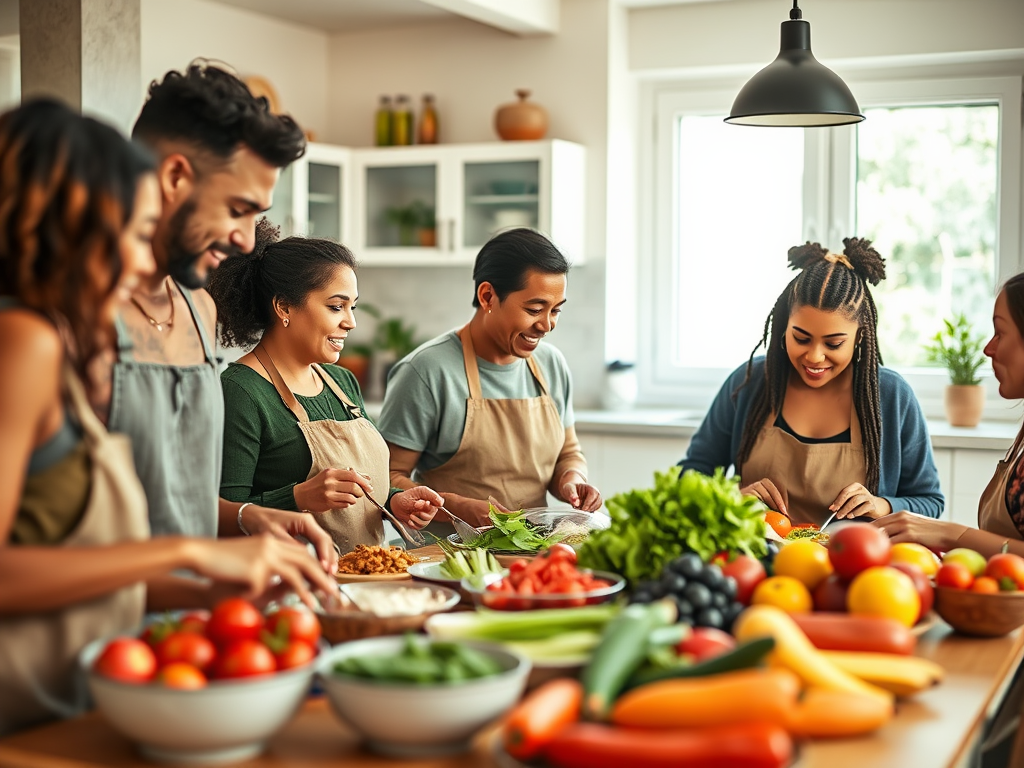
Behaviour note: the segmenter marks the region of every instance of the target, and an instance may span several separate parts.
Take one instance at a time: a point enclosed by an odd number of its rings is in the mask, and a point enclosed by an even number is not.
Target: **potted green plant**
[[[418,199],[406,206],[397,206],[386,209],[385,218],[387,222],[394,225],[398,228],[399,242],[400,246],[412,246],[418,243],[421,247],[433,247],[436,242],[436,222],[434,209]]]
[[[964,314],[960,313],[944,321],[944,328],[937,332],[925,349],[929,361],[945,365],[950,377],[950,384],[946,387],[945,406],[948,422],[953,426],[974,427],[980,420],[984,404],[984,391],[977,373],[984,362],[983,348],[985,339],[974,334],[972,327]]]

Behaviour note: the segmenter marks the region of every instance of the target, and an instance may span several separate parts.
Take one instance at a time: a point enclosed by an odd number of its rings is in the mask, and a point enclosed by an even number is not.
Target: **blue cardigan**
[[[918,402],[909,384],[895,370],[879,367],[879,389],[881,416],[880,474],[878,494],[891,504],[893,511],[907,510],[933,518],[940,517],[944,503],[926,424]],[[733,399],[732,394],[743,381],[746,374],[746,364],[742,365],[731,374],[718,393],[701,425],[691,440],[686,456],[680,463],[684,470],[695,469],[704,474],[711,474],[715,468],[733,466],[738,455],[747,416],[757,389],[757,383],[764,375],[764,357],[754,360],[750,383]]]

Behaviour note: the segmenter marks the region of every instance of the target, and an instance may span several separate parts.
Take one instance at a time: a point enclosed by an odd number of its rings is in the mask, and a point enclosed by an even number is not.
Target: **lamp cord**
[[[798,0],[793,0],[793,7],[790,12],[790,20],[798,20],[802,19],[802,13],[798,6]]]

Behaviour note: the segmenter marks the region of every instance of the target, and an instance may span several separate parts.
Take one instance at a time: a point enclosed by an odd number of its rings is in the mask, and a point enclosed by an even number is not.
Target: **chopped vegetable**
[[[723,470],[717,469],[712,477],[692,470],[680,474],[680,468],[674,467],[665,472],[656,472],[654,487],[616,495],[606,502],[613,522],[609,529],[593,531],[578,553],[581,565],[622,574],[632,583],[659,578],[667,564],[687,551],[696,552],[706,562],[720,552],[740,552],[759,558],[766,555],[764,505],[755,498],[740,494],[738,479],[725,477]]]
[[[571,608],[508,612],[482,610],[472,613],[468,612],[444,614],[433,617],[428,625],[428,630],[432,636],[447,639],[475,639],[501,642],[506,641],[541,640],[559,636],[563,633],[577,631],[600,631],[620,610],[613,603],[576,608]]]
[[[446,552],[446,557],[440,567],[442,575],[454,579],[461,579],[469,576],[503,572],[503,566],[486,550],[479,548],[456,549],[446,539],[439,539],[440,547]]]
[[[384,682],[408,682],[422,684],[453,683],[500,674],[503,670],[496,661],[485,653],[456,642],[420,642],[411,634],[407,634],[401,653],[354,656],[339,661],[333,668],[337,673]]]

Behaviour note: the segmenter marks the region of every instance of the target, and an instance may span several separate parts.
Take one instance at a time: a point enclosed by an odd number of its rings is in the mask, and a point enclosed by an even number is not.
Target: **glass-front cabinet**
[[[266,216],[281,228],[282,238],[294,234],[326,238],[347,244],[351,239],[350,224],[351,196],[351,150],[343,147],[310,143],[305,156],[282,171],[274,192],[273,204]]]
[[[583,260],[585,149],[580,145],[558,140],[353,150],[354,185],[353,226],[357,255],[363,265],[436,265],[472,263],[481,246],[496,232],[513,227],[533,227],[550,236],[576,264]]]

